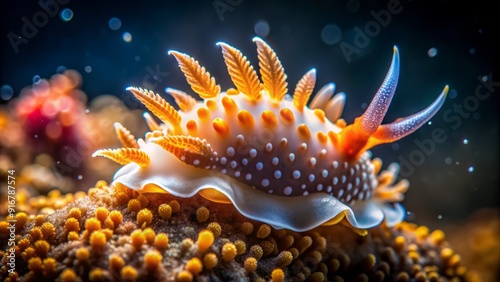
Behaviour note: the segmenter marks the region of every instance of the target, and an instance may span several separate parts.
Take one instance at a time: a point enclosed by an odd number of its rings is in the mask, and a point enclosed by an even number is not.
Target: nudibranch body
[[[399,72],[399,54],[395,46],[391,65],[384,81],[364,114],[348,125],[340,117],[345,101],[345,93],[334,94],[334,84],[328,84],[319,91],[307,107],[316,79],[316,72],[314,68],[303,76],[296,86],[293,95],[289,95],[284,70],[274,51],[261,38],[254,38],[257,45],[261,81],[245,56],[237,48],[219,42],[231,79],[237,88],[223,92],[210,75],[196,60],[185,54],[174,51],[168,52],[175,57],[190,86],[204,100],[198,101],[182,91],[168,88],[167,92],[173,96],[180,109],[179,112],[161,97],[151,91],[130,87],[129,90],[163,123],[159,124],[148,113],[144,114],[150,130],[143,139],[136,140],[120,123],[115,125],[118,136],[125,148],[99,150],[94,155],[104,156],[125,165],[115,174],[114,183],[144,192],[165,192],[181,197],[190,197],[197,193],[213,201],[233,204],[244,216],[270,224],[276,228],[285,228],[297,231],[305,231],[321,225],[335,224],[345,218],[356,229],[366,229],[384,222],[392,226],[404,219],[405,211],[399,203],[408,187],[406,179],[394,184],[398,169],[398,164],[391,164],[386,171],[380,172],[382,162],[378,159],[372,160],[368,149],[376,145],[394,141],[411,133],[427,122],[440,108],[446,97],[448,85],[430,106],[418,113],[389,124],[381,124],[395,91]]]

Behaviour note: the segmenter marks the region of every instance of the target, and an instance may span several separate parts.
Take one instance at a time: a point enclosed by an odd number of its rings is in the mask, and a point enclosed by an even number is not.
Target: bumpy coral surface
[[[384,225],[368,230],[367,235],[362,236],[342,224],[320,227],[304,233],[275,229],[268,225],[247,219],[238,213],[232,205],[214,203],[199,196],[185,199],[166,194],[141,194],[123,187],[110,187],[103,180],[85,194],[65,196],[53,191],[48,197],[36,198],[41,202],[66,201],[62,208],[50,210],[33,208],[27,213],[21,211],[16,214],[12,229],[9,216],[0,222],[2,281],[238,281],[477,281],[477,276],[462,265],[460,255],[456,254],[446,241],[444,233],[439,230],[431,231],[426,227],[403,222],[392,228],[388,228]],[[11,229],[16,232],[12,236],[15,246],[8,246]]]

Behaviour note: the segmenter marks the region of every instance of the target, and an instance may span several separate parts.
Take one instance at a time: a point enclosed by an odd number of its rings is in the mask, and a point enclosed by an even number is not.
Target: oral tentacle
[[[450,86],[446,85],[440,95],[433,103],[423,110],[417,113],[407,117],[399,119],[389,124],[383,125],[380,126],[370,139],[365,148],[365,150],[377,145],[384,143],[392,142],[402,138],[414,132],[427,122],[439,111],[445,100]]]

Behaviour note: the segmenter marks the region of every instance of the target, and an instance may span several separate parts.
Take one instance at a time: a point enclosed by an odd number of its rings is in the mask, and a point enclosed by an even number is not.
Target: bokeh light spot
[[[60,18],[65,22],[71,21],[70,20],[73,18],[73,14],[74,15],[72,10],[68,8],[64,8],[60,13]]]
[[[121,25],[122,24],[120,19],[115,17],[114,17],[110,19],[108,23],[110,29],[112,30],[116,30],[120,29]]]
[[[342,35],[342,31],[341,31],[340,27],[334,24],[328,24],[322,29],[321,33],[321,37],[324,43],[331,45],[337,44],[341,39]]]
[[[270,27],[267,21],[263,20],[260,20],[255,24],[254,29],[255,32],[258,36],[263,38],[267,36],[270,32]]]
[[[84,69],[86,73],[90,73],[92,71],[92,67],[90,66],[86,66]]]
[[[60,74],[64,73],[67,69],[66,67],[61,65],[62,66],[57,67],[56,72]]]
[[[471,166],[468,168],[468,172],[470,173],[474,172],[474,168],[475,167]]]
[[[3,85],[0,89],[0,98],[5,101],[6,101],[10,100],[13,96],[13,88],[9,85]]]
[[[431,58],[436,56],[438,52],[437,48],[433,47],[434,48],[430,48],[427,52],[428,56],[431,57]]]
[[[122,36],[123,40],[128,43],[132,41],[132,35],[128,32],[124,32]]]
[[[35,75],[33,78],[33,80],[32,80],[34,84],[39,84],[41,80],[41,77],[39,75]]]
[[[458,94],[456,89],[450,89],[448,95],[449,98],[451,99],[455,99],[457,97],[457,93]]]

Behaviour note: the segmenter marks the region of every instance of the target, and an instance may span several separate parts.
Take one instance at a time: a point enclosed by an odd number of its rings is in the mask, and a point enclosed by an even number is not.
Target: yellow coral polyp
[[[271,227],[267,224],[262,224],[259,228],[257,232],[257,238],[262,239],[263,239],[270,235],[271,231]]]
[[[221,235],[222,229],[222,228],[219,223],[215,222],[210,222],[212,223],[208,224],[207,229],[211,231],[213,234],[215,238],[217,238]]]
[[[236,240],[234,243],[235,246],[237,250],[237,255],[241,255],[241,254],[245,253],[246,249],[246,243],[244,241],[240,240]]]
[[[120,270],[124,267],[125,263],[125,262],[121,256],[115,254],[111,254],[109,258],[109,266],[110,270]]]
[[[203,263],[204,267],[208,270],[210,270],[217,266],[218,262],[218,260],[217,256],[213,253],[208,253],[204,256],[203,261]]]
[[[208,230],[203,230],[198,234],[198,238],[197,243],[199,251],[203,252],[207,250],[213,244],[214,240],[214,236],[212,232]]]
[[[106,235],[101,231],[94,231],[90,236],[90,243],[91,247],[95,250],[102,250],[106,244],[107,240]]]
[[[252,223],[247,221],[248,222],[243,222],[241,226],[240,227],[240,231],[243,235],[247,236],[251,234],[253,232],[254,228],[254,227]]]
[[[137,271],[134,267],[130,266],[126,265],[128,266],[123,267],[120,272],[121,279],[124,281],[136,281],[138,276],[138,272]]]
[[[130,236],[132,245],[136,248],[139,249],[144,243],[146,239],[142,231],[143,230],[134,230]]]
[[[47,241],[43,240],[39,240],[34,243],[34,245],[35,251],[38,256],[44,258],[48,253],[50,249],[50,245]]]
[[[81,219],[81,211],[80,209],[75,207],[75,208],[70,209],[70,210],[67,215],[67,218],[72,218],[72,217],[78,220]]]
[[[156,237],[155,231],[151,228],[149,227],[145,229],[144,228],[143,233],[144,235],[147,243],[149,244],[153,244],[155,240],[155,235]]]
[[[142,227],[143,228],[150,225],[153,217],[152,213],[149,209],[145,208],[141,210],[140,210],[137,215],[137,220],[138,226]]]
[[[33,271],[36,272],[38,272],[42,270],[42,260],[38,257],[32,257],[34,258],[30,258],[28,262],[28,268]]]
[[[54,237],[56,230],[53,224],[49,222],[46,222],[42,224],[40,228],[44,239],[50,239]]]
[[[256,258],[252,257],[248,257],[244,262],[244,266],[245,270],[249,273],[254,273],[258,266],[258,262]]]
[[[123,219],[122,213],[120,211],[114,210],[109,213],[109,218],[113,223],[115,228],[119,226],[121,223]]]
[[[182,271],[178,273],[177,277],[177,281],[180,282],[191,282],[193,279],[193,275],[188,271]]]
[[[141,208],[141,204],[139,200],[135,199],[130,199],[127,206],[129,211],[134,213],[139,211]]]
[[[210,211],[205,207],[203,206],[199,208],[198,208],[196,212],[196,217],[198,222],[202,223],[207,221],[210,215]]]
[[[169,238],[167,234],[163,233],[158,233],[160,234],[157,234],[154,241],[155,245],[158,249],[163,250],[167,248],[169,243]]]
[[[101,229],[101,223],[96,217],[92,217],[88,219],[87,219],[85,223],[85,228],[86,230],[89,234],[93,232]]]
[[[78,261],[78,262],[82,263],[86,263],[88,260],[90,256],[90,253],[87,248],[83,247],[77,249],[75,254]]]
[[[99,268],[94,268],[96,269],[91,270],[89,274],[89,280],[92,281],[105,281],[106,278],[103,269]]]
[[[172,209],[170,205],[168,204],[161,204],[158,209],[159,214],[162,219],[166,220],[170,219],[170,218],[172,214]]]
[[[154,270],[157,268],[158,268],[162,261],[162,256],[159,251],[153,250],[148,250],[144,256],[144,264],[147,270],[150,271]]]
[[[176,200],[171,200],[169,203],[169,204],[172,209],[173,213],[175,213],[179,212],[180,208],[180,205],[178,201]]]
[[[103,207],[98,207],[95,211],[95,216],[102,224],[107,218],[109,213],[107,208]]]
[[[78,240],[79,238],[79,236],[77,232],[75,231],[70,231],[67,236],[67,240],[70,241]]]
[[[60,277],[59,277],[62,282],[74,282],[77,280],[77,276],[73,269],[65,269],[60,275]]]
[[[221,251],[223,260],[227,262],[231,261],[235,258],[237,254],[237,250],[235,245],[233,243],[227,242],[229,243],[225,243],[222,247],[222,249]]]
[[[193,258],[191,258],[186,264],[185,269],[190,272],[195,276],[197,276],[203,269],[203,265],[200,259],[199,259],[195,257]]]
[[[271,274],[271,281],[274,282],[283,282],[285,277],[285,275],[282,269],[278,268],[277,268],[273,270]]]
[[[65,223],[65,229],[69,232],[73,231],[77,232],[80,231],[80,225],[79,221],[75,218],[73,217],[71,217],[67,219]]]

